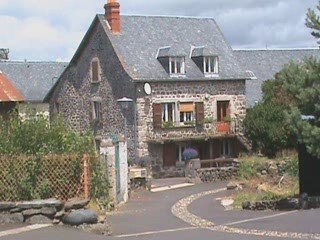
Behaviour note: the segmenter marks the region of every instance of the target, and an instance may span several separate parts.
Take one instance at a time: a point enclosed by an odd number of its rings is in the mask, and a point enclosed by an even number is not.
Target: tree
[[[298,137],[299,141],[305,143],[309,152],[315,156],[320,156],[320,130],[319,126],[320,106],[320,62],[314,58],[310,58],[298,63],[291,63],[287,65],[276,75],[274,80],[266,81],[263,86],[263,100],[249,111],[245,120],[246,133],[252,141],[255,148],[261,151],[269,157],[273,157],[278,150],[294,146],[294,140]],[[315,122],[311,123],[301,119],[301,115],[312,115],[316,117]]]
[[[270,101],[264,101],[259,103],[249,110],[246,117],[244,121],[245,128],[246,130],[246,134],[252,142],[254,150],[258,150],[270,158],[275,156],[277,152],[281,150],[290,146],[291,132],[287,123],[286,124],[285,112],[286,106],[281,104]]]
[[[311,34],[318,39],[320,38],[320,19],[315,10],[311,9],[309,9],[307,13],[306,24],[307,27],[313,30],[313,32]],[[318,13],[320,10],[320,0],[319,3],[317,7]],[[318,43],[320,43],[319,41]]]

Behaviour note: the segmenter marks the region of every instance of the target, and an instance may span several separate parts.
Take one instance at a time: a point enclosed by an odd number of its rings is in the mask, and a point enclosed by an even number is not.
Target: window
[[[175,121],[175,103],[164,103],[163,105],[162,118],[163,122],[170,122],[174,123]]]
[[[230,117],[230,102],[228,101],[218,101],[217,104],[217,121],[220,122],[226,121],[226,118],[229,117]]]
[[[230,140],[223,140],[221,144],[221,154],[222,156],[226,156],[230,157],[232,154],[231,144]]]
[[[218,57],[214,56],[205,56],[204,59],[204,73],[207,74],[218,74],[218,70],[219,66],[218,61]]]
[[[91,66],[91,80],[93,83],[101,81],[100,80],[100,73],[99,60],[96,59],[92,61]]]
[[[195,108],[194,103],[180,103],[180,109],[179,107],[180,115],[180,123],[184,123],[188,124],[193,122],[194,120],[194,114]]]
[[[185,74],[185,58],[183,57],[170,57],[169,64],[169,70],[170,74],[177,75],[181,74]]]
[[[101,102],[97,101],[93,101],[93,120],[97,120],[98,121],[102,120],[102,111]]]

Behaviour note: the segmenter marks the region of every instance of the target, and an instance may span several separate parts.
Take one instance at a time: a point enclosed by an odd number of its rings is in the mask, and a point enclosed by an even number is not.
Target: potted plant
[[[225,117],[222,122],[218,122],[217,127],[217,131],[221,133],[228,133],[230,132],[231,120],[232,120],[230,116],[229,115]]]

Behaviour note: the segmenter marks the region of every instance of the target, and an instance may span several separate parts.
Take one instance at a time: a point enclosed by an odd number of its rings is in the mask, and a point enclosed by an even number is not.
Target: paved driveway
[[[109,216],[113,232],[113,236],[108,237],[89,234],[70,228],[57,226],[44,228],[34,231],[2,237],[0,239],[17,240],[65,240],[76,240],[125,239],[142,240],[146,239],[157,240],[171,239],[182,240],[206,239],[225,240],[244,240],[307,239],[318,239],[320,231],[320,210],[315,210],[288,212],[277,212],[225,211],[224,209],[216,199],[226,196],[231,193],[223,190],[211,191],[226,187],[226,183],[216,183],[214,184],[202,184],[190,187],[155,193],[145,191],[138,194],[134,194],[128,204],[122,206],[113,214]],[[187,220],[180,216],[176,217],[171,212],[172,206],[178,206],[177,203],[183,202],[185,198],[187,200],[194,199],[177,208],[181,207],[181,213],[187,212],[191,217]],[[213,227],[202,227],[197,223],[192,223],[193,217],[204,222],[213,222],[217,225]],[[0,225],[0,235],[4,227]],[[201,193],[205,193],[202,197]]]

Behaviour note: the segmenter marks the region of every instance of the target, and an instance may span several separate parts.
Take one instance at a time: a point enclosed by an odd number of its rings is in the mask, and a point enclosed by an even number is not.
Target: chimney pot
[[[121,23],[120,10],[120,6],[119,2],[116,1],[118,0],[108,0],[108,3],[104,5],[105,11],[105,16],[106,22],[107,20],[109,24],[113,33],[120,33],[121,31]]]

